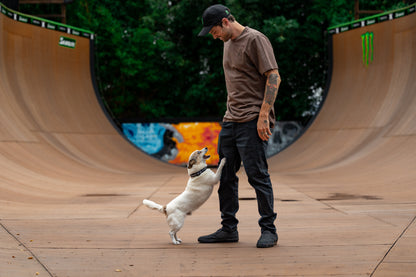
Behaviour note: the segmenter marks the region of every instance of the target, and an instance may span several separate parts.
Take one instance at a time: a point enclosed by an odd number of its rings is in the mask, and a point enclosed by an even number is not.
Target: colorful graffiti
[[[217,152],[218,136],[222,126],[217,122],[204,122],[202,123],[187,123],[173,124],[174,128],[183,136],[183,141],[177,141],[178,154],[174,160],[169,161],[170,163],[177,164],[187,164],[190,153],[197,149],[201,149],[207,146],[209,150],[208,154],[212,157],[206,162],[210,165],[218,165],[219,159]]]
[[[217,151],[218,138],[221,128],[220,122],[187,122],[175,124],[161,123],[126,123],[122,124],[124,134],[131,142],[143,151],[154,157],[169,163],[184,166],[187,164],[189,155],[195,150],[208,147],[211,158],[207,161],[208,165],[215,166],[219,163],[219,158]],[[301,125],[295,122],[277,122],[271,138],[268,143],[267,152],[268,157],[275,155],[296,139],[302,131]]]
[[[218,135],[221,129],[219,122],[194,122],[192,123],[166,124],[167,123],[126,123],[122,124],[123,132],[130,141],[142,150],[148,154],[164,161],[178,165],[186,165],[188,161],[189,156],[194,150],[208,147],[211,158],[206,162],[210,165],[217,165],[219,160],[217,152]]]

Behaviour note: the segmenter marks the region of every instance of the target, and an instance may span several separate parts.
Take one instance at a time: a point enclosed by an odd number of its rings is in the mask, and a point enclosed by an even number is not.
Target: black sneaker
[[[272,247],[276,245],[278,240],[278,235],[269,231],[264,231],[258,241],[256,246],[258,247],[256,248],[267,248]]]
[[[213,233],[209,235],[199,237],[198,240],[201,243],[214,243],[233,242],[238,242],[239,238],[237,230],[230,232],[223,231],[222,227],[220,229]]]

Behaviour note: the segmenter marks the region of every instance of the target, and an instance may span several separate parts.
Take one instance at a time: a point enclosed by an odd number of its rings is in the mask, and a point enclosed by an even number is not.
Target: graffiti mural
[[[202,123],[187,123],[173,124],[176,130],[181,134],[183,138],[182,142],[178,141],[177,144],[178,154],[174,160],[168,161],[171,163],[181,165],[186,165],[190,154],[197,149],[201,149],[207,146],[209,150],[208,154],[212,157],[207,161],[207,164],[212,165],[217,165],[219,161],[217,150],[218,136],[221,129],[221,125],[217,122],[204,122]]]
[[[284,149],[297,139],[300,135],[303,129],[303,127],[298,123],[294,121],[277,121],[272,133],[272,135],[268,142],[267,150],[266,152],[268,158],[278,153]]]
[[[201,149],[205,147],[209,148],[208,154],[212,156],[207,162],[208,165],[215,166],[219,163],[219,158],[217,152],[218,137],[221,127],[219,122],[187,122],[175,124],[163,123],[126,123],[122,124],[123,132],[128,139],[135,145],[143,151],[152,156],[168,163],[184,166],[187,164],[190,153],[197,149]],[[302,131],[301,125],[296,122],[277,122],[272,135],[268,143],[267,152],[268,157],[275,155],[296,139]]]

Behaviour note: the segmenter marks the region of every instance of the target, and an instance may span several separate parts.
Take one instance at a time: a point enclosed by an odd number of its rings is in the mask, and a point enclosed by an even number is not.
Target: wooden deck
[[[333,40],[334,66],[329,94],[318,117],[304,135],[290,147],[268,161],[275,190],[279,242],[277,247],[262,250],[255,247],[259,234],[257,206],[254,192],[241,171],[239,225],[240,242],[227,244],[198,244],[197,237],[219,229],[218,197],[215,192],[205,205],[188,218],[179,234],[184,244],[177,246],[171,244],[164,216],[141,205],[145,197],[164,204],[184,190],[187,178],[185,169],[162,163],[147,156],[132,146],[114,129],[97,101],[90,73],[90,40],[76,36],[76,49],[57,46],[62,33],[19,22],[0,13],[0,277],[51,276],[63,277],[156,276],[415,276],[416,272],[416,108],[416,13],[405,17],[334,35]],[[362,64],[361,33],[374,32],[374,61],[367,67]]]

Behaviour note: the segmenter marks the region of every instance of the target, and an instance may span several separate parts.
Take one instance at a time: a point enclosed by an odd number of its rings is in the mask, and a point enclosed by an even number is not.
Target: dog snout
[[[202,149],[203,153],[203,157],[202,155],[203,159],[205,159],[206,160],[210,158],[210,155],[207,155],[208,149],[208,148],[206,147]]]

